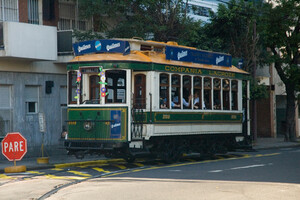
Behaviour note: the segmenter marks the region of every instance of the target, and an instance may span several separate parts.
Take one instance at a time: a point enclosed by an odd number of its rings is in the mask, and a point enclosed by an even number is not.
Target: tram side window
[[[202,99],[202,78],[197,76],[195,76],[193,80],[194,96],[193,100],[194,99],[193,103],[194,109],[201,109],[202,107],[203,102]]]
[[[213,91],[214,93],[213,97],[214,109],[216,110],[220,110],[221,108],[221,83],[220,79],[215,79],[217,78],[213,79],[213,89],[214,87]]]
[[[232,94],[231,101],[232,99],[231,106],[232,110],[238,110],[238,93],[237,95],[238,89],[238,82],[236,80],[232,80],[231,83],[231,96]]]
[[[169,75],[167,74],[160,74],[160,81],[159,96],[160,108],[165,109],[165,108],[169,108]]]
[[[228,79],[224,79],[223,81],[222,79],[223,95],[223,110],[230,110],[230,95],[229,97],[230,92],[230,88],[229,81]]]
[[[126,103],[126,71],[120,70],[109,70],[104,73],[106,73],[107,83],[107,91],[108,93],[106,97],[106,102],[109,103]]]
[[[134,76],[134,108],[145,109],[146,107],[146,76],[143,74],[138,74]]]
[[[180,75],[172,75],[171,78],[171,107],[174,108],[181,108],[181,82]]]
[[[204,102],[203,109],[210,109],[212,108],[211,104],[212,106],[211,101],[211,96],[212,92],[211,94],[212,87],[211,78],[205,77],[204,80]]]
[[[192,99],[191,88],[191,76],[189,76],[185,75],[184,77],[183,75],[183,99],[182,97],[183,104],[183,108],[186,109],[190,109],[192,108],[191,103]]]
[[[76,81],[77,77],[77,72],[75,71],[69,71],[69,87],[68,96],[69,104],[73,104],[77,103],[77,101],[75,97],[77,96],[76,89],[77,91],[77,85]]]

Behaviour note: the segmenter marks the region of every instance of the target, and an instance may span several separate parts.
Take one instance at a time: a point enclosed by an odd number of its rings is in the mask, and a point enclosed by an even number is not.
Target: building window
[[[11,88],[10,86],[0,85],[0,108],[10,108],[11,106],[10,98],[11,96]]]
[[[159,98],[160,104],[160,108],[164,109],[165,108],[169,108],[169,75],[167,74],[160,74],[160,83],[159,94],[160,100]]]
[[[25,91],[24,89],[25,95],[26,113],[29,114],[33,114],[38,113],[38,97],[39,93],[38,91],[39,87],[37,86],[25,86]]]
[[[0,21],[17,21],[18,23],[19,19],[18,2],[18,0],[0,0]]]
[[[39,24],[39,11],[38,0],[28,0],[28,23],[33,24]]]
[[[0,85],[0,137],[4,137],[6,134],[12,130],[11,123],[12,125],[12,118],[13,108],[11,100],[11,92],[12,86],[10,85]]]
[[[63,0],[60,0],[59,3],[59,16],[58,29],[61,30],[68,30],[73,29],[84,30],[88,30],[92,29],[92,25],[91,21],[93,20],[80,20],[78,16],[79,16],[79,14],[77,10],[76,2]]]

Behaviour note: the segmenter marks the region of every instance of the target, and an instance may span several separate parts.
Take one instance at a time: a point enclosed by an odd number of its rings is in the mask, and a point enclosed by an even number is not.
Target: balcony
[[[36,25],[24,23],[14,22],[0,22],[0,58],[9,58],[20,59],[53,61],[57,59],[57,28],[50,26]]]

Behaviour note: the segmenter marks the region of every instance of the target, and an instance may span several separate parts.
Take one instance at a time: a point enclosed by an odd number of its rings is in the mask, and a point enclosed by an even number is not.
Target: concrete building
[[[204,22],[204,23],[208,23],[209,21],[209,13],[210,11],[215,12],[217,12],[218,8],[218,6],[221,2],[223,4],[228,2],[231,0],[186,0],[188,7],[187,12],[188,16],[195,20],[200,20]]]
[[[27,139],[28,147],[28,152],[26,156],[39,156],[44,133],[44,138],[45,150],[50,154],[59,147],[61,148],[63,140],[60,135],[65,128],[67,97],[67,86],[66,63],[72,56],[72,28],[84,30],[91,28],[91,21],[79,21],[76,3],[70,0],[0,0],[0,138],[2,138],[9,132],[19,132]]]

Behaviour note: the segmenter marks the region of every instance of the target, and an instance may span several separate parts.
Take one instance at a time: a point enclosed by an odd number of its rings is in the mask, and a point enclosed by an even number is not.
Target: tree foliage
[[[135,0],[131,1],[127,0],[80,0],[79,4],[81,12],[81,16],[85,18],[94,17],[96,31],[105,32],[107,37],[122,37],[124,38],[139,37],[146,39],[151,38],[158,41],[181,41],[183,37],[184,39],[187,32],[189,35],[193,34],[194,28],[199,26],[199,22],[194,22],[184,15],[186,7],[185,6],[185,1],[181,0]]]
[[[295,140],[295,124],[296,96],[300,88],[300,16],[300,0],[273,0],[275,1],[265,4],[264,8],[262,36],[264,40],[264,45],[270,49],[269,56],[269,62],[274,64],[278,74],[285,86],[286,92],[286,98],[287,102],[286,107],[286,128],[285,132],[287,140]]]

